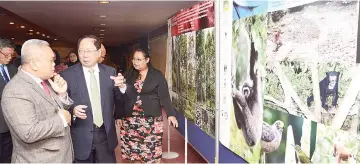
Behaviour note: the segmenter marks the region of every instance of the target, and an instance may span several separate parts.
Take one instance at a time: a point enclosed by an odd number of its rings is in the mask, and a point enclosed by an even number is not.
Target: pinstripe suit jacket
[[[63,122],[60,116],[57,114],[58,110],[58,105],[62,108],[67,108],[72,104],[72,100],[67,104],[63,104],[59,99],[50,86],[52,96],[54,100],[44,92],[43,88],[36,83],[35,80],[21,70],[20,70],[6,86],[3,92],[1,103],[4,116],[9,127],[13,142],[13,146],[12,163],[71,163],[74,158],[72,142],[69,127],[64,128]]]

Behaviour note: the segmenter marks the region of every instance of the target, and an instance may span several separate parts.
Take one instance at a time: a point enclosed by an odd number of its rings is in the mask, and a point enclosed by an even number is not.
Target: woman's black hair
[[[128,82],[132,83],[137,79],[139,75],[139,71],[134,68],[134,66],[131,66],[131,67],[127,73],[126,72],[125,78],[126,78]],[[150,57],[149,53],[148,53],[142,49],[138,49],[134,51],[134,53],[136,52],[140,52],[142,53],[144,57],[149,59],[149,61],[147,65],[148,65],[148,69],[153,67],[152,66],[152,65],[150,61]]]
[[[79,57],[76,50],[71,50],[73,51],[70,51],[67,57],[68,59],[68,63],[67,63],[69,67],[74,65],[78,63],[79,63]],[[75,62],[71,62],[70,59],[70,54],[72,54],[72,53],[76,55],[77,57],[77,61]]]
[[[53,50],[53,51],[55,55],[55,61],[54,62],[56,66],[60,64],[60,55],[58,51],[54,49]]]

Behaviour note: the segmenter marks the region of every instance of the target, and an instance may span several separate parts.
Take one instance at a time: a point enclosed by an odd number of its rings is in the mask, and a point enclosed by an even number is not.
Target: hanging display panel
[[[308,1],[307,4],[288,5],[284,8],[272,8],[268,15],[267,58],[264,95],[265,109],[264,122],[269,122],[269,118],[288,115],[287,118],[295,123],[292,127],[283,123],[281,142],[277,143],[277,149],[267,150],[264,154],[265,158],[260,161],[267,163],[322,163],[359,162],[359,149],[354,148],[356,141],[359,142],[360,100],[359,96],[361,77],[359,64],[356,63],[357,53],[357,43],[359,11],[357,1]],[[262,149],[266,148],[277,137],[268,137],[266,127],[262,134]],[[342,160],[343,154],[344,150],[348,156]]]
[[[263,83],[262,79],[264,75],[264,65],[266,49],[267,29],[267,18],[265,14],[259,14],[255,15],[255,13],[266,13],[267,2],[249,2],[233,1],[232,48],[232,56],[230,61],[231,65],[231,73],[232,79],[226,83],[232,86],[232,91],[225,97],[233,102],[228,107],[223,106],[220,108],[227,108],[226,112],[221,117],[225,124],[220,121],[220,128],[228,129],[229,133],[220,133],[220,142],[249,163],[255,163],[259,161],[261,153],[260,141],[262,131],[263,109]],[[225,127],[221,125],[227,125],[230,127]]]
[[[307,61],[311,59],[326,62],[356,62],[356,53],[358,25],[358,1],[323,1],[323,0],[275,11],[268,13],[268,28],[267,51],[267,57],[271,60],[283,61],[286,60],[302,60]]]
[[[193,122],[209,135],[214,137],[215,133],[215,78],[216,74],[215,67],[215,40],[214,17],[214,1],[205,1],[183,10],[172,18],[171,19],[172,55],[172,70],[171,74],[172,80],[172,101],[177,110],[184,114],[187,119]]]

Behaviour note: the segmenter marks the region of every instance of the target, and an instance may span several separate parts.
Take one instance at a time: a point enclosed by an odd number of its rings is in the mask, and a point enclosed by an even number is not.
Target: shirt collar
[[[99,69],[98,64],[96,64],[93,68],[94,72],[100,72]],[[83,71],[87,73],[88,73],[90,68],[89,68],[82,66],[83,67]]]
[[[20,70],[22,71],[29,76],[35,81],[39,84],[42,84],[40,83],[44,81],[39,78],[35,76],[30,73],[27,72],[22,69]]]

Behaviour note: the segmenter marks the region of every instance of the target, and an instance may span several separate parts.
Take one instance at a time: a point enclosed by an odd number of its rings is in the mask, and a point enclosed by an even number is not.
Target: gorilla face
[[[242,87],[242,91],[246,99],[247,100],[253,93],[252,94],[253,90],[253,82],[252,80],[249,80],[245,81],[245,82]]]
[[[337,76],[329,76],[329,84],[328,88],[332,90],[332,88],[333,90],[336,85],[337,81]]]

